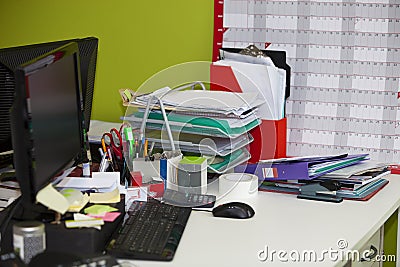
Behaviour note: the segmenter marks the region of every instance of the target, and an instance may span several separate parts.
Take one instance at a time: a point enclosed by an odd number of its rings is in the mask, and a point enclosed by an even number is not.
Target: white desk
[[[137,266],[247,266],[274,266],[278,265],[315,266],[342,266],[344,262],[332,262],[327,254],[323,262],[293,262],[290,258],[291,251],[295,250],[301,253],[306,250],[315,251],[319,258],[323,251],[331,249],[340,251],[337,244],[338,240],[343,239],[348,243],[347,250],[360,249],[368,240],[400,206],[400,176],[396,175],[387,176],[389,184],[368,201],[364,202],[345,200],[341,203],[331,203],[308,200],[301,200],[292,195],[264,192],[259,192],[254,206],[256,213],[253,218],[246,220],[219,218],[213,217],[210,212],[198,211],[193,211],[172,262],[132,261]],[[270,258],[263,262],[258,259],[259,250],[263,250],[267,246],[270,251],[284,250],[288,255],[282,257],[288,259],[286,263],[279,260],[276,253],[272,262]]]

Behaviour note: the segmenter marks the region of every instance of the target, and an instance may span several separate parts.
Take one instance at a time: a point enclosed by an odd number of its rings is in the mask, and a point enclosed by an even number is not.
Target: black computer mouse
[[[232,218],[245,219],[253,217],[255,213],[254,209],[249,205],[245,203],[239,202],[228,202],[230,203],[225,203],[218,206],[213,209],[212,212],[214,217],[221,217]]]

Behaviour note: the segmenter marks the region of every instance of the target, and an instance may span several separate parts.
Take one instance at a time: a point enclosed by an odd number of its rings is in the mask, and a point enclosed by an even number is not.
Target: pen
[[[105,153],[103,153],[101,162],[99,168],[99,172],[105,172],[108,166],[109,162]]]
[[[144,136],[141,140],[139,147],[139,157],[144,156],[144,149],[143,151],[145,139]]]
[[[101,156],[102,158],[104,154],[104,153],[102,149],[103,148],[100,148],[98,149]]]
[[[148,147],[148,141],[149,140],[145,139],[144,146],[144,155],[145,161],[148,161],[149,159],[147,151]]]
[[[138,144],[138,140],[136,136],[135,138],[135,148],[136,158],[139,158],[139,153]]]
[[[148,153],[150,157],[152,154],[152,152],[154,148],[155,143],[154,140],[151,144],[150,148]]]
[[[108,153],[107,151],[108,156],[108,160],[113,171],[114,171],[116,170],[114,164],[115,164],[113,160],[111,149],[108,147],[107,149]]]
[[[101,143],[103,150],[104,153],[107,153],[107,151],[104,138],[102,138],[101,141]]]

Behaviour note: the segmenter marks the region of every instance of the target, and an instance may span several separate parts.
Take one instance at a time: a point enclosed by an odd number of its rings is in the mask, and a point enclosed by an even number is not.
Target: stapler
[[[307,199],[312,200],[332,202],[339,203],[343,201],[343,198],[336,196],[336,195],[335,191],[339,189],[340,187],[338,184],[330,182],[320,182],[322,183],[316,182],[318,183],[312,183],[301,186],[299,190],[299,195],[297,195],[297,198],[302,199]]]

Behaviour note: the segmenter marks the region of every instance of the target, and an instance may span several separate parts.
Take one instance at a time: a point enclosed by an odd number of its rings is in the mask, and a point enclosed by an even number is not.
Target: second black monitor
[[[71,42],[75,42],[78,44],[80,60],[80,67],[83,99],[82,103],[84,111],[84,128],[87,132],[89,128],[91,113],[95,79],[97,57],[98,45],[98,38],[94,37],[88,37],[86,38],[63,40],[52,42],[43,43],[14,47],[0,49],[0,153],[12,149],[11,140],[10,117],[9,111],[13,104],[15,89],[15,71],[18,66],[40,56]]]

